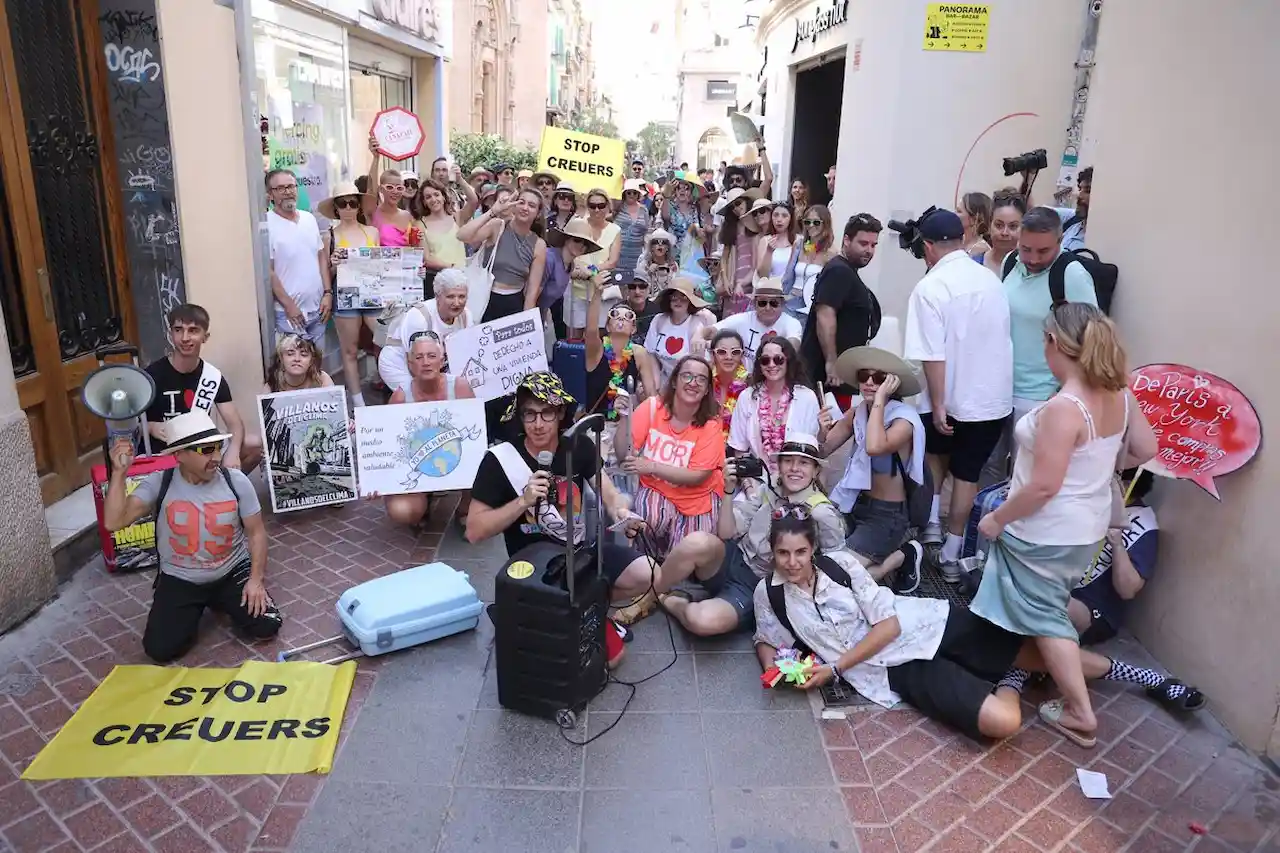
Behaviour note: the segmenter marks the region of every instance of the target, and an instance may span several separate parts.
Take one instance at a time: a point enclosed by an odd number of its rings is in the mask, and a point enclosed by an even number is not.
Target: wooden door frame
[[[61,355],[55,308],[27,134],[8,17],[8,4],[25,0],[0,0],[0,61],[0,86],[7,102],[0,115],[0,164],[3,168],[6,200],[10,207],[21,297],[26,307],[35,372],[15,379],[21,409],[43,408],[42,424],[48,437],[48,470],[39,476],[42,496],[46,505],[89,481],[90,467],[101,459],[97,448],[80,454],[73,407],[69,395],[97,365],[91,353],[64,362]],[[104,202],[100,239],[112,242],[112,281],[121,318],[123,339],[136,339],[136,325],[127,278],[122,231],[121,203],[116,196],[114,149],[106,105],[105,61],[100,50],[85,52],[88,80],[80,78],[88,113],[96,125]],[[63,0],[84,25],[74,30],[77,50],[84,51],[86,38],[100,42],[96,0]]]

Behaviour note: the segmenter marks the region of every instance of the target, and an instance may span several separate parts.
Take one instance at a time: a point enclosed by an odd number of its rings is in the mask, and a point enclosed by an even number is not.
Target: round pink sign
[[[425,134],[417,115],[401,107],[394,107],[377,113],[370,130],[378,144],[378,152],[394,161],[400,161],[416,156],[424,143]]]

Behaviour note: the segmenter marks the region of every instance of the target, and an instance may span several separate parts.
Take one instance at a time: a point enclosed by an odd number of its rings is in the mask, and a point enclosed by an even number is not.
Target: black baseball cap
[[[931,242],[943,242],[962,239],[964,235],[964,227],[960,218],[954,211],[943,209],[938,209],[928,215],[919,225],[919,231],[924,240]]]

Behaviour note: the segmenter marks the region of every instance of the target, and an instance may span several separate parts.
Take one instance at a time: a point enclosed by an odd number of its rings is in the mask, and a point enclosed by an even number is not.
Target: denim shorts
[[[875,499],[864,493],[859,497],[852,511],[845,516],[851,532],[846,541],[847,545],[855,552],[878,564],[903,545],[906,540],[909,524],[905,502],[892,502]]]
[[[713,597],[726,601],[734,608],[738,615],[738,630],[754,630],[754,591],[760,579],[748,564],[745,556],[736,542],[731,541],[726,543],[725,555],[716,574],[701,583]]]

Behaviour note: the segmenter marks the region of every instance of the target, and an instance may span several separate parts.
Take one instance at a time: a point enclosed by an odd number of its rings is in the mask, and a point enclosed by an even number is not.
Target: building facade
[[[744,146],[736,141],[727,115],[752,99],[752,81],[749,72],[753,59],[749,30],[741,28],[745,20],[745,6],[737,0],[679,0],[677,38],[680,49],[680,62],[677,70],[678,112],[676,127],[675,163],[687,162],[692,169],[716,168],[720,162],[743,163]]]
[[[446,67],[449,132],[497,134],[522,147],[534,146],[540,141],[549,89],[547,76],[541,72],[547,66],[548,0],[459,0],[453,3],[453,59]]]
[[[548,80],[547,123],[562,126],[574,126],[597,106],[598,96],[595,79],[595,64],[593,58],[592,23],[585,17],[581,0],[549,0],[548,49]]]

